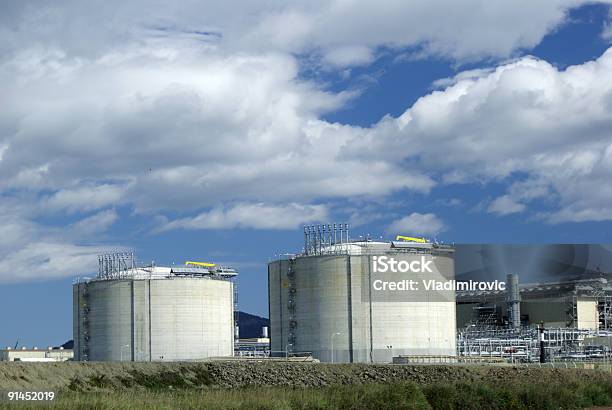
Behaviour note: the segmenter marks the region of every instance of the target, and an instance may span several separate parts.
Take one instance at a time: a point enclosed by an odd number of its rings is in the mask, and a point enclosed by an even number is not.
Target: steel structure
[[[459,357],[497,359],[501,358],[511,362],[539,362],[541,356],[540,331],[537,327],[519,329],[505,328],[482,330],[474,328],[460,331],[457,336],[457,352]],[[612,341],[612,334],[606,331],[566,328],[551,328],[543,330],[544,357],[547,362],[564,361],[578,361],[608,359],[612,356],[610,345]],[[609,339],[607,344],[593,338]],[[586,343],[593,339],[595,343]]]
[[[106,253],[98,256],[98,277],[102,279],[118,279],[122,278],[132,270],[136,268],[136,262],[134,252],[115,252],[113,253]]]
[[[318,255],[346,253],[346,246],[349,242],[349,225],[345,223],[335,224],[304,226],[304,255]]]

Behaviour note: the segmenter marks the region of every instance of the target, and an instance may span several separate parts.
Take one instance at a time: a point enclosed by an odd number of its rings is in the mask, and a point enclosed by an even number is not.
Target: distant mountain
[[[63,347],[65,349],[73,349],[74,345],[74,343],[72,339],[59,346],[55,346],[54,349],[58,349],[61,347]]]
[[[262,337],[262,328],[265,326],[269,328],[270,324],[269,318],[266,318],[250,314],[245,312],[239,311],[238,314],[239,338],[255,338]]]
[[[265,326],[269,328],[269,319],[255,315],[250,314],[245,312],[239,311],[238,314],[239,336],[241,338],[257,338],[262,336],[262,328]],[[61,345],[64,349],[73,349],[74,344],[73,340],[70,340]]]

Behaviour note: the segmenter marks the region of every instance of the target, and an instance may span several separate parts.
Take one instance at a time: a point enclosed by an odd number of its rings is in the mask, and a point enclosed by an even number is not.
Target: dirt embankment
[[[612,373],[593,370],[526,368],[522,367],[462,366],[361,365],[336,365],[312,363],[258,362],[159,363],[66,363],[0,363],[0,390],[14,389],[23,390],[73,390],[77,391],[118,390],[128,388],[160,389],[175,388],[237,388],[249,386],[278,386],[317,387],[343,384],[384,383],[411,381],[421,384],[481,381],[497,383],[528,382],[540,383],[547,380],[562,383],[579,379],[586,382],[591,380],[612,383]]]

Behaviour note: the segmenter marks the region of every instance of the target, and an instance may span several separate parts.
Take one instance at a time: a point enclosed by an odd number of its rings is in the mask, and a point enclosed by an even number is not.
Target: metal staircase
[[[287,273],[288,283],[288,299],[287,306],[289,313],[289,332],[287,349],[287,353],[294,350],[296,339],[297,324],[296,315],[296,298],[297,290],[295,274],[295,257],[289,259],[289,265]]]
[[[81,350],[82,354],[81,361],[89,361],[89,355],[90,325],[89,316],[90,310],[88,284],[87,286],[86,282],[83,286],[83,290],[81,296],[81,307],[80,307],[82,314],[82,333],[82,340],[83,346]]]

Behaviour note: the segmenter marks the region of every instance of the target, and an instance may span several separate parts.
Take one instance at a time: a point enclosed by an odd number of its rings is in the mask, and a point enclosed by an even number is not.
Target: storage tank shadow
[[[405,241],[378,242],[369,240],[350,241],[348,224],[304,227],[304,252],[268,263],[268,273],[271,350],[273,355],[311,355],[322,362],[363,363],[390,363],[395,356],[456,356],[455,290],[443,292],[426,291],[416,292],[397,291],[389,293],[375,293],[377,284],[398,279],[453,281],[454,275],[453,247],[443,245]],[[375,270],[376,259],[382,257],[395,260],[398,266],[418,267],[424,264],[428,269],[422,273],[406,272],[383,274]]]
[[[132,252],[99,255],[99,275],[93,279],[77,280],[73,287],[73,327],[75,360],[84,361],[172,361],[199,360],[209,357],[232,356],[234,348],[234,285],[232,278],[238,274],[234,269],[197,262],[190,262],[185,265],[168,267],[152,266],[137,267]]]

